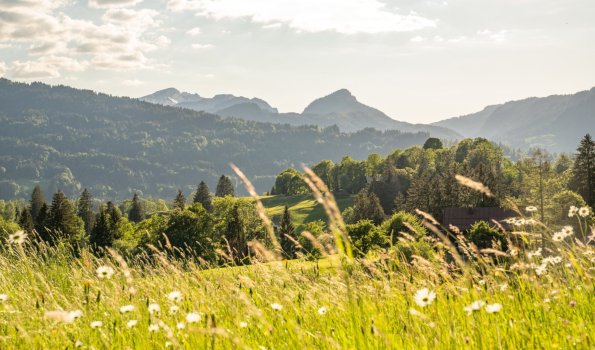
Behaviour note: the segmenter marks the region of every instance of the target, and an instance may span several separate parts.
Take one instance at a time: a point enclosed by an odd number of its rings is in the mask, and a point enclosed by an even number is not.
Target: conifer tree
[[[173,204],[173,209],[177,209],[184,210],[185,208],[186,200],[181,190],[178,190],[178,193],[175,198]]]
[[[94,225],[95,215],[92,208],[92,198],[90,192],[85,188],[82,193],[77,204],[77,215],[83,220],[85,232],[90,235],[92,229]]]
[[[354,200],[353,209],[353,223],[364,219],[368,219],[372,220],[376,224],[380,224],[384,220],[385,216],[382,206],[378,197],[374,192],[372,192],[365,188],[359,192]]]
[[[23,230],[29,234],[33,233],[34,227],[34,223],[28,207],[24,207],[21,212],[20,214],[19,221],[19,225]]]
[[[207,184],[203,181],[201,181],[198,187],[195,195],[193,199],[193,203],[198,203],[202,204],[203,208],[210,212],[212,211],[212,199]]]
[[[570,183],[572,189],[583,197],[589,206],[594,207],[595,205],[595,142],[588,133],[581,141],[577,150],[578,154],[576,156],[573,168],[573,176]]]
[[[69,239],[75,239],[84,229],[82,221],[78,218],[72,205],[63,192],[59,191],[53,195],[53,197],[49,212],[48,223],[47,225],[53,238],[57,236]]]
[[[237,203],[233,205],[231,214],[226,227],[225,237],[232,253],[235,263],[239,264],[243,263],[246,257],[248,257],[248,247],[240,213],[238,204]]]
[[[36,185],[33,190],[32,193],[30,203],[30,214],[32,217],[34,222],[36,222],[36,219],[39,214],[41,208],[44,203],[45,205],[45,200],[44,195],[39,185]]]
[[[128,214],[128,217],[130,221],[137,223],[141,221],[145,218],[144,208],[137,193],[135,192],[132,199],[132,204]]]
[[[221,177],[219,178],[216,190],[215,196],[218,197],[225,197],[226,195],[235,196],[235,193],[233,185],[230,178],[229,177],[225,175],[221,175]]]
[[[283,256],[286,259],[294,259],[296,255],[297,248],[295,242],[297,242],[297,238],[295,234],[295,230],[291,220],[290,214],[287,206],[285,206],[283,216],[280,223],[279,230],[279,238]]]
[[[49,220],[49,209],[46,203],[43,203],[40,209],[38,214],[35,218],[34,223],[35,230],[39,236],[43,241],[49,242],[51,238],[47,225]]]

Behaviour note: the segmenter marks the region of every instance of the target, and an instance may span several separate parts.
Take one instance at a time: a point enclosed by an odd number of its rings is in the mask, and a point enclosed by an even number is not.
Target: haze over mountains
[[[354,131],[370,128],[381,130],[395,129],[407,132],[428,132],[431,136],[452,140],[468,137],[483,137],[516,148],[527,150],[533,147],[545,148],[552,152],[573,152],[576,146],[576,140],[588,132],[595,133],[595,88],[569,95],[556,95],[539,98],[535,97],[489,106],[476,113],[443,120],[429,125],[408,123],[394,120],[381,111],[360,102],[345,88],[314,101],[307,106],[302,113],[280,113],[263,99],[241,97],[230,95],[218,95],[210,99],[169,88],[141,98],[141,100],[166,105],[207,111],[225,117],[231,117],[249,120],[296,125],[315,125],[324,126],[337,125],[342,131]]]
[[[540,98],[534,97],[502,104],[489,106],[479,112],[463,116],[447,119],[432,124],[434,125],[446,127],[454,130],[466,137],[483,137],[506,144],[512,147],[526,149],[530,147],[539,147],[558,152],[573,152],[577,146],[577,140],[587,133],[595,134],[595,87],[589,90],[567,95],[554,95]]]
[[[179,91],[173,88],[168,88],[140,98],[144,101],[170,106],[174,106],[209,112],[225,117],[231,117],[262,122],[285,123],[292,125],[316,125],[324,127],[336,125],[343,131],[352,132],[368,128],[374,128],[378,130],[399,130],[405,132],[428,132],[432,136],[451,140],[460,139],[461,135],[445,127],[420,124],[414,124],[394,120],[379,110],[368,106],[360,102],[346,89],[341,89],[327,96],[317,99],[308,105],[302,113],[280,113],[264,100],[256,98],[249,99],[245,97],[230,95],[217,95],[212,98],[205,98],[198,95]]]

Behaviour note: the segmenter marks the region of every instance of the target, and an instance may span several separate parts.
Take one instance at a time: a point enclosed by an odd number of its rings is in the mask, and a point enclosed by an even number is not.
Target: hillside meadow
[[[276,252],[252,241],[252,265],[211,269],[209,265],[153,247],[150,253],[127,260],[109,248],[101,257],[64,245],[49,247],[43,243],[37,244],[21,233],[9,237],[9,245],[0,257],[0,349],[63,348],[108,349],[112,348],[257,349],[307,348],[312,349],[444,348],[448,349],[593,348],[595,329],[593,274],[595,270],[594,230],[588,228],[589,209],[575,215],[581,233],[568,229],[554,233],[531,217],[515,219],[516,230],[508,234],[508,250],[478,249],[455,231],[446,236],[440,233],[430,215],[421,212],[426,227],[436,234],[422,238],[432,245],[434,254],[426,259],[416,253],[417,241],[406,233],[399,238],[400,249],[386,249],[355,260],[333,197],[315,190],[315,195],[329,215],[329,226],[337,242],[336,247],[320,247],[324,257],[317,261],[296,260],[276,261]],[[586,242],[574,238],[588,235]]]

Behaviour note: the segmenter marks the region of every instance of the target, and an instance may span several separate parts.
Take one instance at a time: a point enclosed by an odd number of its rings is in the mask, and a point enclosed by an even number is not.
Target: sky
[[[17,81],[40,81],[51,84],[61,84],[124,96],[139,97],[169,87],[207,97],[223,93],[262,98],[282,112],[300,112],[313,100],[346,87],[362,102],[381,110],[394,119],[418,123],[426,123],[478,111],[489,105],[527,97],[574,93],[595,87],[595,1],[591,0],[77,0],[0,0],[0,76]]]

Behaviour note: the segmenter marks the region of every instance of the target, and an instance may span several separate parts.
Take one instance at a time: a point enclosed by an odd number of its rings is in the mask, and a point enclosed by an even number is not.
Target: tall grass
[[[318,262],[281,261],[210,270],[193,261],[175,259],[165,250],[125,260],[112,250],[98,257],[84,250],[74,253],[71,247],[27,243],[7,245],[0,257],[0,302],[0,349],[132,348],[160,349],[165,347],[191,349],[313,349],[446,348],[450,349],[595,348],[595,293],[593,280],[595,253],[593,246],[572,237],[556,242],[546,227],[524,221],[515,235],[508,233],[509,249],[503,252],[498,248],[479,250],[455,231],[444,237],[427,238],[435,245],[435,258],[431,261],[415,255],[409,261],[396,250],[381,251],[362,259],[351,259],[349,242],[332,196],[313,174],[307,173],[307,181],[331,218],[330,227],[339,243],[338,255],[328,256]],[[424,302],[415,299],[416,293],[424,287],[437,296]],[[96,274],[99,267],[113,268],[114,276]],[[431,228],[437,223],[424,214],[425,224]],[[170,300],[169,292],[181,293],[181,300]],[[120,308],[128,304],[135,308],[123,314]],[[548,240],[538,255],[542,236]],[[595,239],[595,232],[589,231],[590,240]]]

